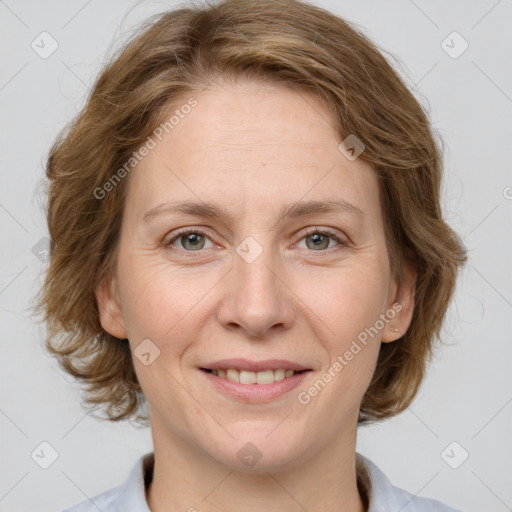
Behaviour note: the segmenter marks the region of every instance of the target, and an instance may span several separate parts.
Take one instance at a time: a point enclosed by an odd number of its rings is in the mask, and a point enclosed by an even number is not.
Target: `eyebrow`
[[[367,213],[357,206],[342,199],[331,199],[333,200],[313,201],[301,201],[293,203],[281,209],[277,219],[276,224],[287,218],[297,218],[320,213],[333,213],[342,212],[351,213],[363,218]],[[144,214],[143,219],[145,223],[149,222],[154,218],[164,213],[183,213],[206,218],[223,219],[232,222],[236,217],[222,207],[212,203],[185,201],[186,202],[163,203],[149,210]]]

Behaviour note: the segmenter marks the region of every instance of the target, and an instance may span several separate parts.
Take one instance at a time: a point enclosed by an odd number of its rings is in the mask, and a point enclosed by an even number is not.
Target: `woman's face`
[[[153,437],[177,440],[226,465],[241,468],[256,461],[261,469],[289,467],[341,441],[354,443],[359,407],[374,371],[381,341],[393,342],[407,329],[412,313],[412,299],[391,280],[376,176],[363,160],[349,158],[340,150],[330,115],[317,97],[285,88],[241,81],[236,84],[221,83],[195,96],[194,108],[182,108],[167,135],[153,138],[156,144],[130,174],[115,275],[108,286],[97,287],[102,326],[116,337],[129,339],[137,376],[150,406]],[[284,368],[308,369],[283,379]],[[261,370],[257,372],[232,372],[222,376],[225,369]],[[220,376],[203,370],[220,367]],[[403,309],[399,312],[391,306],[398,300]],[[226,377],[243,379],[238,385]]]

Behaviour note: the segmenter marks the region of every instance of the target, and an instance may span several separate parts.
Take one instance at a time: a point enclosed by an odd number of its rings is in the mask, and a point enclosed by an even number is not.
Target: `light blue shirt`
[[[370,477],[371,486],[370,493],[370,500],[368,512],[462,512],[450,507],[436,500],[416,496],[402,489],[394,487],[382,471],[372,462],[357,452],[355,456],[364,463]],[[63,512],[108,512],[151,512],[145,498],[145,489],[143,468],[144,458],[149,464],[154,452],[150,452],[140,457],[133,466],[124,484],[100,494],[92,498],[67,509]]]

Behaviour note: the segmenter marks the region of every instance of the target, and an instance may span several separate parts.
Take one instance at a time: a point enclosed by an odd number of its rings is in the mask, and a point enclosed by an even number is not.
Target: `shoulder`
[[[383,472],[371,461],[359,453],[356,453],[358,461],[362,463],[367,470],[370,482],[369,498],[370,500],[368,512],[380,512],[383,510],[399,510],[402,512],[462,512],[459,510],[451,507],[439,501],[434,499],[417,496],[403,489],[394,486]]]
[[[112,489],[106,491],[66,509],[62,512],[105,512],[150,512],[145,497],[145,480],[152,478],[152,470],[154,462],[154,452],[149,452],[136,460],[130,471],[128,476],[123,484]]]
[[[90,499],[84,501],[64,510],[63,512],[98,512],[99,509],[103,512],[116,512],[117,508],[116,506],[120,499],[122,486],[117,487],[104,492]]]

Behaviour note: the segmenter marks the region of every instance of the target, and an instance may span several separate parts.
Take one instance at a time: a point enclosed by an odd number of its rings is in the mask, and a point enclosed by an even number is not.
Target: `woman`
[[[49,197],[48,220],[52,240],[50,265],[40,300],[49,326],[47,346],[66,371],[87,385],[87,403],[104,405],[111,421],[132,418],[147,403],[154,450],[138,460],[124,484],[67,510],[71,511],[258,510],[340,510],[351,512],[456,510],[433,499],[421,498],[393,486],[375,464],[355,451],[357,426],[396,415],[408,406],[416,394],[455,287],[457,272],[467,257],[462,242],[443,220],[440,205],[441,155],[424,111],[374,45],[346,22],[322,9],[298,1],[226,0],[213,6],[180,9],[154,17],[101,72],[86,105],[66,134],[55,143],[48,158]]]

